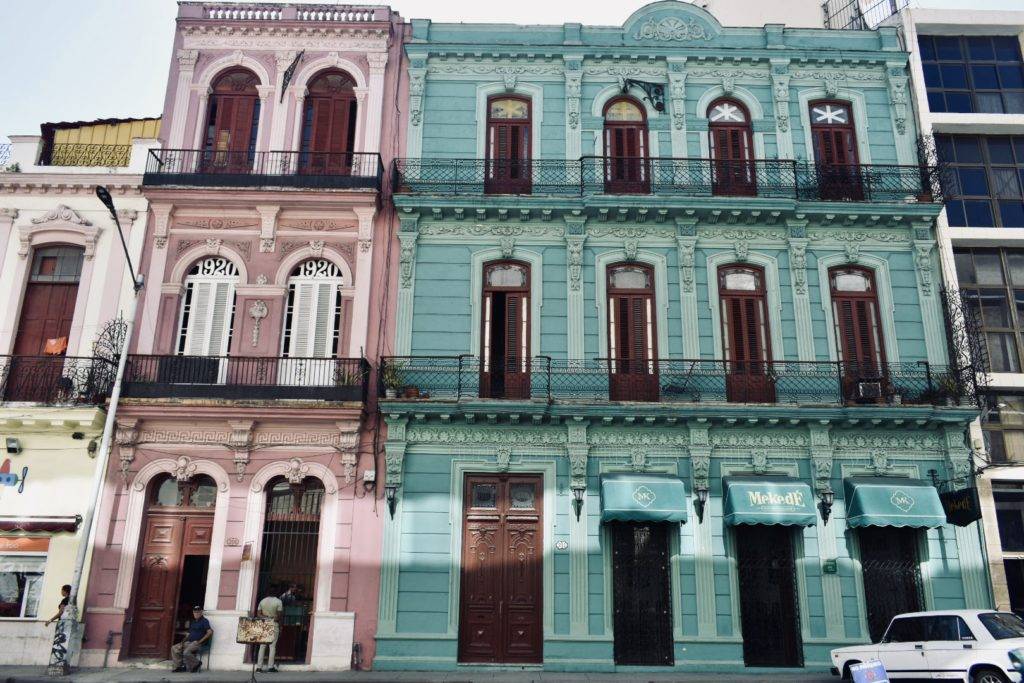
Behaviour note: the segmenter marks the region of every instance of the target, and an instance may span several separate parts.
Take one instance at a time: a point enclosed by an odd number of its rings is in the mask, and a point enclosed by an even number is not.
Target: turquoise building
[[[407,156],[393,167],[394,202],[400,219],[395,354],[382,362],[380,410],[386,422],[387,498],[376,669],[441,669],[493,665],[573,671],[824,669],[830,648],[879,637],[893,613],[918,609],[984,607],[991,604],[979,529],[948,525],[934,483],[964,483],[971,465],[964,429],[977,412],[963,373],[950,365],[934,227],[941,199],[930,169],[919,167],[904,52],[894,29],[839,31],[787,27],[727,28],[698,6],[669,0],[638,9],[621,27],[443,24],[414,20],[406,51],[409,67]]]

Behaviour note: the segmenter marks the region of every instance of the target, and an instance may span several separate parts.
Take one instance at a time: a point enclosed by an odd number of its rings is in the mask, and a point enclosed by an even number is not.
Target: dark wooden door
[[[733,528],[737,560],[744,657],[745,666],[786,667],[798,667],[803,665],[802,641],[799,617],[796,569],[793,547],[793,529],[785,526],[744,525]]]
[[[485,192],[497,194],[529,194],[532,186],[531,142],[532,128],[532,106],[530,101],[520,97],[508,96],[499,96],[489,99],[486,146],[485,175]]]
[[[659,396],[659,379],[656,356],[652,351],[655,343],[653,336],[653,314],[652,297],[645,295],[613,295],[609,300],[610,314],[613,318],[611,334],[615,337],[610,347],[614,352],[610,364],[610,385],[611,401],[657,401]]]
[[[720,293],[723,343],[726,351],[726,380],[727,400],[733,402],[761,402],[770,403],[775,401],[774,381],[770,373],[770,348],[763,271],[752,267],[733,266],[720,269]],[[754,284],[748,289],[740,289],[733,285],[733,278],[745,283],[751,277]]]
[[[750,130],[747,125],[729,125],[713,124],[710,128],[710,133],[712,156],[712,181],[713,193],[717,195],[748,196],[756,196],[756,183]]]
[[[459,637],[459,661],[467,663],[541,663],[543,656],[543,542],[543,484],[540,475],[467,475],[465,479]]]
[[[44,354],[47,339],[68,338],[73,319],[78,291],[78,283],[36,283],[30,282],[26,288],[23,304],[13,351],[14,355],[36,356]]]
[[[252,170],[255,157],[255,143],[260,106],[256,85],[259,80],[250,72],[240,69],[229,72],[218,78],[213,87],[207,117],[207,130],[201,172],[244,173]]]
[[[884,354],[882,332],[873,273],[868,269],[852,266],[841,266],[830,270],[829,275],[838,350],[842,365],[843,394],[846,400],[860,402],[881,402],[891,393],[887,367]]]
[[[353,147],[355,142],[356,102],[351,78],[340,72],[328,72],[317,77],[310,85],[305,107],[301,172],[336,175],[346,175],[351,172]]]
[[[812,138],[817,169],[817,177],[820,198],[834,200],[860,200],[864,198],[864,189],[859,164],[856,133],[852,118],[852,111],[849,105],[843,102],[817,102],[810,105]]]
[[[649,165],[646,152],[647,136],[646,124],[605,123],[605,146],[606,150],[605,169],[605,192],[615,194],[648,193],[650,189],[649,178]]]
[[[614,625],[614,661],[620,665],[670,665],[674,663],[669,549],[667,537],[673,525],[652,523],[611,523],[610,527],[612,542]]]
[[[884,527],[866,527],[857,530],[859,544],[869,633],[873,643],[879,643],[892,617],[901,613],[922,611],[924,607],[921,591],[921,578],[917,547],[919,531],[915,529]]]
[[[182,559],[182,542],[186,525],[186,518],[182,516],[160,515],[149,515],[146,520],[136,588],[131,640],[131,654],[135,656],[166,658],[169,654],[174,628],[177,596]]]
[[[485,265],[484,276],[480,380],[482,398],[528,399],[531,394],[531,346],[530,267],[523,262],[503,261]]]

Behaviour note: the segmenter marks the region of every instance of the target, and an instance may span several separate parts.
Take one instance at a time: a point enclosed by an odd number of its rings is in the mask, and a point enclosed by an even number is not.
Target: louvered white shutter
[[[230,336],[230,326],[234,295],[234,284],[229,282],[200,281],[192,283],[192,302],[186,334],[185,351],[187,355],[210,356],[221,356],[227,354]]]

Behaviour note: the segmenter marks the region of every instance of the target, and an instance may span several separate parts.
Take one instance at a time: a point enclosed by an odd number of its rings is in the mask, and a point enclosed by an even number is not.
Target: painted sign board
[[[850,670],[853,683],[889,683],[888,675],[882,663],[878,660],[870,660],[863,663],[851,665]]]
[[[940,493],[940,497],[948,522],[961,527],[966,526],[982,518],[977,489],[973,487]]]

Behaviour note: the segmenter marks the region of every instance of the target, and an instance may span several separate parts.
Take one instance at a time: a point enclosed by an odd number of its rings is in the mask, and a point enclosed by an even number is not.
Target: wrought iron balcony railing
[[[9,162],[11,153],[12,146],[8,143],[0,143],[0,172],[2,172]]]
[[[131,355],[128,360],[125,372],[123,392],[126,397],[143,398],[211,398],[243,400],[301,399],[327,401],[365,401],[370,365],[362,358],[233,357],[227,356]]]
[[[925,363],[860,364],[856,363],[780,361],[747,363],[718,360],[660,359],[652,362],[602,359],[571,361],[540,356],[529,359],[509,359],[486,367],[478,358],[466,355],[442,357],[411,356],[382,358],[379,376],[381,397],[395,399],[492,399],[602,402],[607,401],[632,401],[674,403],[744,403],[867,406],[876,405],[954,405],[971,398],[971,389],[963,384],[961,374]]]
[[[940,202],[941,194],[936,169],[923,166],[875,165],[833,165],[781,160],[724,161],[692,158],[586,157],[577,160],[554,160],[396,159],[393,166],[395,193],[475,196],[508,194],[564,196],[650,194],[662,196],[702,197],[725,196],[783,198],[808,201]]]
[[[825,27],[829,29],[856,30],[872,29],[888,18],[908,6],[910,0],[826,0],[822,5]]]
[[[132,145],[98,144],[70,143],[58,143],[48,147],[44,148],[39,162],[39,166],[66,167],[128,167],[130,160]]]
[[[143,184],[153,186],[176,185],[214,187],[283,187],[380,190],[383,171],[380,155],[375,153],[334,153],[277,151],[263,152],[170,149],[150,150]]]
[[[116,365],[108,359],[92,357],[73,357],[56,355],[40,356],[6,355],[0,357],[0,400],[7,402],[27,402],[57,404],[102,405],[110,394],[116,373]]]

